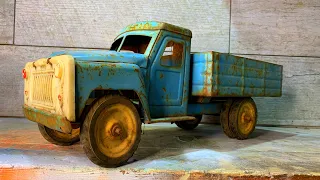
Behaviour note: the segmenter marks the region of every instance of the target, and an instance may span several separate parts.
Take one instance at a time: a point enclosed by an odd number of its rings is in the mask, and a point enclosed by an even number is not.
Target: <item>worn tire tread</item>
[[[78,136],[69,140],[63,139],[56,137],[51,133],[48,131],[55,131],[41,124],[38,124],[38,127],[40,132],[44,139],[45,139],[49,142],[56,145],[63,146],[69,146],[74,144],[75,143],[80,141],[80,137]]]
[[[242,103],[243,103],[246,101],[250,101],[254,104],[255,110],[257,113],[257,109],[255,104],[252,98],[241,98],[243,99],[239,99],[235,100],[231,107],[229,115],[229,119],[230,121],[229,123],[231,131],[235,134],[237,140],[243,140],[248,139],[248,138],[253,131],[254,131],[255,127],[257,121],[256,120],[252,130],[249,134],[246,135],[241,133],[238,126],[238,117],[239,109]]]
[[[233,101],[232,100],[228,100],[224,105],[224,109],[222,111],[220,115],[220,123],[224,133],[226,135],[230,138],[235,138],[236,136],[231,129],[229,123],[230,123],[229,116],[230,110],[233,103]]]
[[[102,167],[112,168],[120,166],[126,163],[126,161],[122,161],[118,163],[114,164],[109,164],[106,162],[100,159],[95,154],[91,145],[90,138],[90,124],[92,120],[92,118],[94,114],[103,103],[112,98],[119,97],[124,98],[123,96],[117,95],[108,95],[102,97],[93,104],[83,122],[80,134],[80,140],[83,148],[87,156],[93,163]],[[141,135],[139,134],[138,134],[136,142],[133,147],[129,153],[131,158],[138,147],[138,145],[141,139]],[[137,127],[141,128],[141,123],[140,121],[140,126]]]

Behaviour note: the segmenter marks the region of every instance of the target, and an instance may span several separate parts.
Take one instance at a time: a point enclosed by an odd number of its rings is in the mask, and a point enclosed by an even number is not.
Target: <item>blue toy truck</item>
[[[202,115],[220,115],[221,126],[225,134],[230,138],[247,139],[254,129],[257,121],[257,109],[252,97],[280,97],[282,92],[282,66],[274,64],[212,51],[190,53],[192,34],[190,30],[166,23],[165,22],[138,22],[123,29],[115,39],[109,51],[97,50],[67,51],[55,52],[48,57],[27,63],[22,72],[24,80],[24,104],[23,108],[26,118],[37,123],[40,131],[44,138],[55,145],[70,145],[80,140],[87,157],[95,164],[106,167],[116,167],[126,163],[137,149],[141,136],[141,123],[148,124],[162,122],[172,122],[182,129],[191,130],[197,127],[201,120]]]

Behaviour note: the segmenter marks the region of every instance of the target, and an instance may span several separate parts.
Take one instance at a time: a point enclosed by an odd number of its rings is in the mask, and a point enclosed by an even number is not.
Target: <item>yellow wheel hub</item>
[[[117,104],[106,108],[102,111],[98,117],[95,125],[95,129],[94,133],[97,145],[100,151],[104,154],[109,157],[115,158],[120,157],[128,152],[134,144],[136,136],[137,126],[137,122],[136,122],[134,113],[126,106],[121,104]]]
[[[254,127],[255,125],[256,118],[256,114],[255,107],[250,103],[244,103],[240,108],[238,116],[238,126],[241,133],[245,134],[249,134]]]

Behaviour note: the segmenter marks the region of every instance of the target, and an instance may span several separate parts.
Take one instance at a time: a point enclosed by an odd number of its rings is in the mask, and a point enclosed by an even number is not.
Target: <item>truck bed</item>
[[[195,53],[191,54],[191,90],[192,96],[215,97],[279,97],[282,93],[282,74],[283,68],[282,66],[265,62],[242,57],[240,57],[224,53],[219,53],[211,51],[209,52]]]

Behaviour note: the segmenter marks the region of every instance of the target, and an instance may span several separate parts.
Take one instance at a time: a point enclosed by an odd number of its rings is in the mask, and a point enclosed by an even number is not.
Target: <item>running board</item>
[[[167,117],[163,118],[151,119],[152,120],[147,123],[149,124],[155,123],[168,122],[184,121],[186,121],[196,120],[196,118],[192,116],[181,116],[177,117]]]

